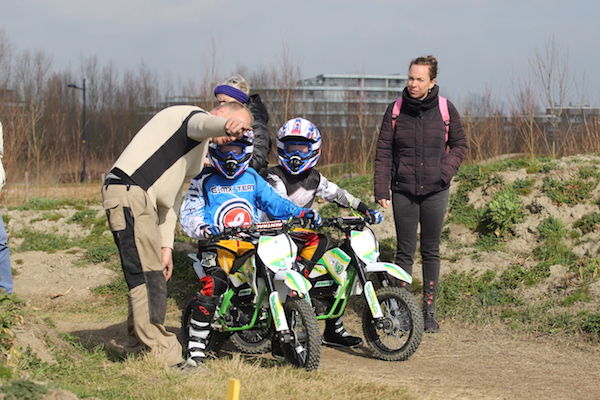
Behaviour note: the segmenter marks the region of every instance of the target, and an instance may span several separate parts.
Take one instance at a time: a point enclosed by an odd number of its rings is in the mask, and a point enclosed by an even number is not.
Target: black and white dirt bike
[[[373,232],[362,217],[324,218],[322,226],[334,228],[344,233],[344,237],[338,245],[329,249],[317,263],[308,276],[312,286],[309,293],[316,308],[317,320],[339,318],[344,312],[351,296],[361,296],[363,305],[361,319],[363,334],[368,346],[376,358],[389,361],[400,361],[408,359],[419,347],[424,330],[422,311],[412,294],[405,289],[389,286],[389,276],[411,284],[412,277],[400,267],[392,263],[379,261],[379,244]],[[237,338],[236,348],[246,352],[255,353],[267,351],[268,340],[257,335],[250,338],[244,335]],[[380,287],[376,288],[370,278],[376,279]]]
[[[294,366],[312,370],[318,367],[320,360],[320,349],[321,341],[318,324],[308,295],[311,285],[296,269],[297,246],[287,233],[299,221],[269,221],[255,224],[248,228],[227,228],[214,240],[229,239],[249,241],[254,244],[255,248],[235,262],[228,276],[229,288],[222,296],[220,304],[215,313],[212,324],[213,333],[207,347],[207,351],[216,351],[227,337],[231,337],[233,343],[256,337],[268,338],[268,348],[273,354],[282,356]],[[182,329],[185,346],[187,346],[187,329],[191,315],[191,301],[184,310],[182,320]],[[189,256],[195,260],[194,268],[199,278],[204,277],[204,270],[194,253]]]

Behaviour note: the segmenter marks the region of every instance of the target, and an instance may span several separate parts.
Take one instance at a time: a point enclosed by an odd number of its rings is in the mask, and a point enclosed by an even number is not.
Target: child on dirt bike
[[[191,300],[197,302],[193,308],[189,329],[189,341],[187,345],[186,364],[192,366],[198,366],[206,356],[204,352],[211,330],[211,320],[218,304],[220,296],[228,289],[227,275],[230,271],[236,258],[246,255],[255,248],[251,243],[237,240],[210,241],[212,237],[219,234],[225,227],[248,227],[259,220],[258,210],[265,212],[277,219],[302,218],[312,221],[312,226],[318,226],[320,218],[316,211],[298,206],[277,194],[254,169],[248,168],[253,152],[253,132],[249,131],[236,141],[223,145],[210,144],[208,154],[212,167],[206,167],[199,175],[192,179],[191,184],[181,208],[180,222],[184,232],[189,236],[199,240],[198,258],[207,275],[200,280],[201,288]]]
[[[320,197],[341,207],[354,209],[365,215],[370,224],[382,223],[383,217],[381,213],[370,208],[360,200],[327,179],[314,168],[320,156],[321,136],[317,127],[311,122],[302,118],[295,118],[286,122],[279,130],[277,136],[277,149],[279,165],[266,170],[265,175],[266,179],[274,188],[276,192],[290,200],[300,207],[311,207],[316,196]],[[323,235],[310,230],[302,229],[298,229],[290,233],[301,249],[299,254],[300,262],[304,264],[303,275],[308,277],[316,262],[323,256],[329,245],[327,238]],[[362,339],[351,335],[346,331],[341,318],[327,320],[322,343],[332,346],[354,347],[362,344]]]

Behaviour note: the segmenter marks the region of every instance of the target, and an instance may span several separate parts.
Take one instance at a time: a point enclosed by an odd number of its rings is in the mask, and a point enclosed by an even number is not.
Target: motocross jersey
[[[277,193],[289,199],[295,204],[304,207],[311,207],[316,196],[320,197],[329,202],[333,202],[344,208],[352,208],[360,211],[359,209],[362,202],[348,192],[326,178],[319,172],[313,168],[299,175],[293,175],[286,173],[281,166],[277,166],[267,169],[265,174],[267,182],[274,188]]]
[[[212,224],[221,228],[238,226],[247,227],[253,223],[260,221],[259,210],[269,214],[276,219],[285,219],[298,216],[304,209],[277,194],[269,184],[253,169],[249,168],[235,179],[228,179],[211,167],[206,167],[192,181],[181,208],[180,221],[184,232],[189,236],[196,239],[203,239],[202,228]]]

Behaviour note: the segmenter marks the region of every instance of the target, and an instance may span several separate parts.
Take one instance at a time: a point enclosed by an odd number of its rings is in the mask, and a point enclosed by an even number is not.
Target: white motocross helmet
[[[294,175],[298,175],[306,171],[315,166],[319,158],[321,150],[321,135],[317,127],[311,122],[302,118],[294,118],[286,122],[279,130],[277,136],[277,148],[279,163],[287,172]]]

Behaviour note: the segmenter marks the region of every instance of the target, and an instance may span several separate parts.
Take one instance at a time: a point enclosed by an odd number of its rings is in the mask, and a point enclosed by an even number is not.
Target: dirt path
[[[387,363],[371,359],[363,349],[353,352],[344,352],[333,349],[325,349],[321,365],[322,369],[373,377],[378,374],[380,379],[394,379],[424,399],[600,399],[600,350],[592,345],[572,345],[496,331],[489,327],[476,330],[467,330],[455,324],[446,323],[438,334],[426,335],[419,349],[410,360],[399,363]]]
[[[320,369],[375,380],[395,381],[400,386],[406,386],[421,399],[600,399],[600,347],[586,344],[572,345],[563,338],[552,341],[509,332],[504,328],[483,327],[466,329],[457,323],[445,322],[439,334],[426,334],[420,347],[409,361],[395,363],[376,360],[369,356],[366,347],[347,351],[324,348]],[[61,252],[50,255],[39,252],[26,252],[15,255],[15,259],[22,259],[16,270],[27,269],[15,276],[15,290],[25,299],[50,312],[59,330],[76,335],[85,343],[112,345],[124,341],[125,327],[122,320],[92,324],[79,321],[63,320],[60,313],[53,313],[51,304],[59,306],[88,299],[90,281],[95,285],[112,280],[115,273],[99,267],[79,268],[76,274],[72,274],[70,254]],[[52,300],[56,293],[65,294]],[[349,325],[355,333],[358,327]]]

